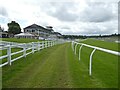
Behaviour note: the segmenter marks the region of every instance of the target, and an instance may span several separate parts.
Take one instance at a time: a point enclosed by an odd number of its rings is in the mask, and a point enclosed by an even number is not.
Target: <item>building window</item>
[[[29,30],[24,30],[27,32],[29,32]]]
[[[32,30],[32,32],[35,32],[35,30]]]

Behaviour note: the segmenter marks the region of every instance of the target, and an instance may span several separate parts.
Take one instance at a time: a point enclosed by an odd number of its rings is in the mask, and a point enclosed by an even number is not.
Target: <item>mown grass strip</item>
[[[43,40],[33,39],[21,38],[17,39],[19,38],[1,38],[2,41],[14,42],[23,43],[36,42],[41,41]]]
[[[120,52],[120,50],[118,48],[120,45],[120,43],[110,42],[103,41],[92,39],[88,39],[84,41],[80,41],[81,43],[85,43],[86,44],[95,46],[107,49],[111,50],[118,51]]]
[[[117,88],[118,86],[118,78],[117,65],[118,61],[116,60],[117,58],[116,56],[108,54],[98,51],[95,54],[93,58],[93,73],[92,77],[89,76],[88,71],[89,56],[92,50],[92,49],[85,47],[83,47],[81,55],[81,61],[78,60],[78,54],[75,57],[74,53],[71,48],[71,44],[69,43],[65,43],[67,44],[58,45],[42,50],[39,52],[37,52],[34,54],[29,55],[25,58],[23,58],[18,61],[13,62],[12,66],[7,66],[3,67],[3,87],[6,88],[52,88],[98,88]],[[78,52],[78,48],[77,51]]]

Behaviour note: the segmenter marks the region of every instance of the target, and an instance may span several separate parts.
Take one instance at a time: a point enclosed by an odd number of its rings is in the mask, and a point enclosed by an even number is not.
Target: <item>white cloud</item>
[[[7,23],[8,23],[12,20],[14,20],[18,22],[22,28],[34,23],[38,24],[42,26],[51,25],[54,27],[54,30],[59,32],[63,34],[87,34],[87,35],[92,34],[109,34],[116,33],[117,31],[117,4],[118,0],[110,0],[108,3],[108,0],[66,0],[68,1],[60,0],[59,1],[49,0],[12,0],[12,3],[11,0],[0,0],[0,25],[4,26],[6,30],[7,28]]]
[[[82,13],[81,12],[80,19],[81,21],[94,22],[103,22],[108,21],[113,19],[117,13],[114,12],[114,14],[111,9],[112,9],[112,5],[114,4],[99,3],[101,2],[98,3],[88,3],[88,5]]]

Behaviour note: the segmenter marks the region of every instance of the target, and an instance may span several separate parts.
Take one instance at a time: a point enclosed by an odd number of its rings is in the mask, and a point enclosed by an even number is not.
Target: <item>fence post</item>
[[[45,49],[47,47],[46,43],[47,43],[45,40]]]
[[[8,57],[8,63],[11,67],[11,45],[8,45],[7,53]]]
[[[48,48],[49,46],[49,40],[48,42]]]
[[[73,47],[73,42],[71,42],[71,47],[73,51],[72,45]]]
[[[72,49],[74,52],[74,44],[73,40],[71,44],[72,45]]]
[[[46,48],[48,48],[48,41],[46,41]]]
[[[48,43],[48,47],[50,47],[50,40]]]
[[[50,48],[52,45],[52,41],[50,41]]]
[[[42,49],[44,49],[44,41],[42,41]]]
[[[53,45],[53,41],[51,41],[51,48]]]
[[[45,40],[44,42],[44,49],[45,47]]]
[[[53,41],[51,42],[52,44],[53,47]]]
[[[90,60],[89,67],[89,74],[91,77],[92,73],[92,57],[95,51],[96,51],[96,47],[92,52],[90,56]]]
[[[53,45],[55,46],[55,41],[53,41]]]
[[[44,48],[46,48],[46,41],[44,41]]]
[[[79,49],[79,61],[80,59],[81,50],[83,45],[82,43]]]
[[[49,41],[47,41],[47,47],[49,47]]]
[[[54,41],[52,41],[52,46],[54,46]]]
[[[76,51],[78,43],[76,43],[75,50],[75,54],[76,56]]]
[[[45,47],[45,40],[43,43],[44,49]]]
[[[54,40],[53,42],[53,47],[54,45]]]
[[[49,47],[49,41],[47,41],[47,47]]]
[[[40,49],[40,42],[38,42],[38,52]]]
[[[24,53],[23,51],[23,56],[26,57],[26,44],[24,42],[24,49],[23,47]]]
[[[34,42],[32,42],[32,53],[34,53]]]
[[[72,48],[74,52],[74,41],[72,41]]]

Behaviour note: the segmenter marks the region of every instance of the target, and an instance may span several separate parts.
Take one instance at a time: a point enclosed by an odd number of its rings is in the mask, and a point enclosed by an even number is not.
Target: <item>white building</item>
[[[51,33],[51,31],[43,27],[36,24],[32,24],[32,25],[25,27],[24,30],[25,33],[30,33],[34,35],[39,39],[39,37],[47,38]]]
[[[53,29],[52,28],[54,27],[50,26],[46,26],[46,28],[43,27],[36,24],[33,24],[24,28],[24,33],[22,33],[14,35],[14,37],[21,38],[32,38],[46,40],[44,39],[54,40],[59,39],[62,35],[60,33],[56,32],[55,33]]]
[[[14,37],[19,38],[34,38],[36,37],[32,34],[28,33],[22,33],[14,35]]]

